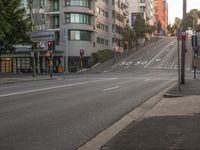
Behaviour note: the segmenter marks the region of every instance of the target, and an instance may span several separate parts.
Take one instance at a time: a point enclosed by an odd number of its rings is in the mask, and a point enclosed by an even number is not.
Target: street
[[[77,148],[111,125],[132,110],[169,85],[177,79],[177,47],[176,38],[172,37],[166,37],[141,49],[109,68],[98,74],[87,74],[62,76],[56,80],[49,80],[8,84],[0,85],[0,150],[72,150]],[[186,71],[191,71],[190,58],[191,56],[189,52],[186,55]]]

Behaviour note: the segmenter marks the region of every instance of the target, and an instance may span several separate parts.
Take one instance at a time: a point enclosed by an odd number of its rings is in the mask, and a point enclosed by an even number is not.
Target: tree
[[[151,33],[155,32],[156,28],[157,27],[147,24],[146,25],[146,33],[153,34]]]
[[[134,40],[135,42],[135,35],[136,37],[134,30],[127,24],[124,28],[123,33],[124,41],[128,41],[128,46],[130,49],[133,45]]]
[[[159,34],[162,29],[162,25],[160,21],[161,20],[158,20],[157,25],[157,31]]]
[[[182,20],[180,18],[176,17],[172,26],[171,30],[171,34],[174,35],[175,35],[177,29],[181,27],[182,23]]]
[[[196,28],[198,16],[198,9],[191,9],[193,10],[189,10],[191,11],[187,13],[186,19],[186,23],[187,29],[188,27],[193,28],[193,20],[194,22],[194,28]]]
[[[30,23],[29,19],[26,15],[25,9],[24,8],[20,8],[20,4],[21,0],[11,0],[13,1],[7,0],[1,0],[0,3],[0,8],[2,11],[2,13],[0,15],[0,27],[1,25],[0,32],[0,42],[1,48],[0,46],[1,53],[9,52],[14,52],[15,48],[14,49],[14,45],[19,44],[25,43],[29,41],[29,38],[27,33],[30,31]]]
[[[136,35],[136,37],[137,39],[145,37],[146,29],[145,21],[142,17],[141,15],[137,15],[136,18],[134,28]]]

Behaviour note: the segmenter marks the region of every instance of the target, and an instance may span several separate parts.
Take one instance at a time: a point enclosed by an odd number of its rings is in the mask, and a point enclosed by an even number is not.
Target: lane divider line
[[[116,89],[120,88],[120,86],[117,86],[109,88],[103,90],[103,92],[104,92]]]
[[[69,84],[62,85],[49,87],[45,88],[36,89],[24,91],[11,93],[4,94],[0,95],[0,99],[2,97],[5,97],[17,95],[29,93],[32,93],[37,92],[50,90],[60,88],[68,87],[72,86],[81,85],[93,83],[105,81],[115,80],[119,78],[109,78],[107,79],[97,80],[85,82],[81,82],[77,83]]]

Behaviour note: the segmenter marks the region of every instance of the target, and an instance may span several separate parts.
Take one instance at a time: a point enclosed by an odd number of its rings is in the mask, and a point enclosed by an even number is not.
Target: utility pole
[[[185,56],[186,42],[186,38],[185,40],[182,36],[182,46],[181,61],[181,84],[185,84]],[[186,3],[187,5],[186,0],[183,0],[183,16],[182,25],[183,23],[182,33],[187,34],[185,33],[186,31]]]

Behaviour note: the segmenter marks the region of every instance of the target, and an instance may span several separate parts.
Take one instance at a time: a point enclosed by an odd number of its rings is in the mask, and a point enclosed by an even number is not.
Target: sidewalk
[[[0,85],[3,84],[15,83],[24,82],[38,81],[43,80],[53,80],[59,78],[58,76],[53,76],[52,78],[48,75],[38,75],[35,77],[32,76],[32,74],[0,74]]]
[[[182,90],[179,92],[176,87],[171,89],[166,93],[181,96],[179,97],[163,98],[151,109],[141,118],[133,122],[127,127],[118,134],[102,147],[101,150],[200,150],[200,80],[194,80],[186,80],[186,85],[182,86]]]

